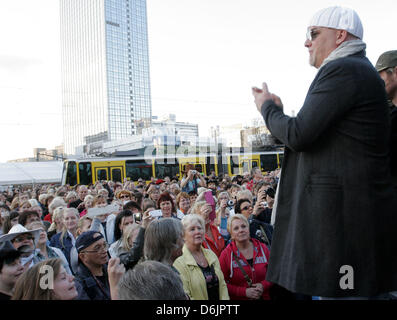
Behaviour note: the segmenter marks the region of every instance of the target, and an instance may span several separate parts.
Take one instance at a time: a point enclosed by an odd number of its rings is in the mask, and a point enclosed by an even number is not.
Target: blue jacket
[[[59,248],[64,254],[69,264],[69,266],[71,265],[70,258],[70,253],[73,246],[71,236],[67,233],[66,232],[63,238],[63,240],[61,243],[61,236],[62,232],[59,232],[52,237],[50,241],[50,246],[53,247]]]

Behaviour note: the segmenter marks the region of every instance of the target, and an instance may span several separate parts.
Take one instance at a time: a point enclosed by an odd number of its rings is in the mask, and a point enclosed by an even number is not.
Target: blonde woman
[[[64,208],[62,223],[63,221],[63,227],[62,232],[58,233],[52,237],[50,242],[50,246],[55,247],[61,249],[68,261],[70,266],[70,254],[71,250],[75,245],[77,234],[77,226],[79,218],[79,214],[77,208]]]
[[[52,218],[53,221],[48,230],[48,234],[47,235],[49,240],[56,234],[60,232],[62,232],[63,228],[63,221],[62,223],[63,212],[66,207],[58,207],[53,211]]]
[[[269,254],[269,250],[264,244],[257,240],[250,237],[249,223],[246,217],[241,214],[236,214],[229,219],[228,226],[228,230],[231,235],[232,242],[223,251],[219,259],[223,274],[226,281],[230,296],[232,300],[257,300],[261,299],[270,300],[270,295],[269,291],[272,284],[266,280],[266,275],[268,266]]]
[[[196,214],[188,214],[182,219],[182,223],[184,232],[184,239],[185,243],[182,250],[183,254],[175,260],[173,266],[177,269],[180,274],[185,292],[189,295],[190,299],[197,300],[229,300],[228,290],[224,278],[217,256],[212,251],[202,247],[205,236],[205,223],[202,217]]]
[[[135,223],[134,223],[125,227],[122,234],[122,237],[117,241],[112,244],[109,249],[109,253],[113,259],[120,256],[120,254],[130,251],[137,236],[139,231],[140,225]]]

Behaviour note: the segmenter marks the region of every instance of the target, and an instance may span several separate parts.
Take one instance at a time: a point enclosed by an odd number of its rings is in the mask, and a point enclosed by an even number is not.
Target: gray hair
[[[78,198],[78,196],[76,192],[74,191],[69,191],[66,196],[65,200],[68,201],[72,198],[74,198],[72,197]]]
[[[241,199],[248,199],[252,204],[253,202],[253,196],[251,191],[247,189],[245,190],[241,190],[237,192],[236,199],[237,201]]]
[[[183,236],[183,228],[180,220],[173,218],[164,218],[152,221],[146,229],[144,243],[144,257],[148,260],[154,260],[169,264],[173,264],[172,257],[175,251],[175,250],[179,248],[178,240]]]
[[[133,269],[129,269],[122,277],[118,285],[119,292],[118,292],[120,300],[186,300],[186,295],[183,289],[183,284],[179,275],[171,267],[157,261],[148,260],[136,265]]]
[[[66,207],[67,205],[63,198],[61,197],[55,197],[51,202],[48,207],[48,210],[50,214],[52,214],[54,209],[56,209],[58,207]]]
[[[195,223],[199,223],[204,231],[205,229],[205,223],[203,218],[198,214],[187,214],[189,215],[185,215],[182,220],[182,224],[185,231],[190,225],[191,225]]]

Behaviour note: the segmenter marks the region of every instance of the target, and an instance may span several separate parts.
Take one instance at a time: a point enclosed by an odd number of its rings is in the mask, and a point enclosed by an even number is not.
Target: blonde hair
[[[93,201],[94,200],[94,196],[90,195],[86,195],[84,199],[84,203],[86,203],[88,201]]]
[[[200,214],[200,211],[203,206],[207,204],[207,202],[205,201],[197,201],[196,199],[196,201],[192,207],[190,211],[191,214]]]
[[[25,205],[27,204],[29,209],[30,208],[32,207],[32,206],[30,202],[28,201],[30,200],[27,200],[23,201],[21,204],[20,202],[19,208],[21,208]]]
[[[232,216],[228,219],[227,227],[227,231],[231,234],[231,230],[232,222],[237,219],[238,219],[244,222],[249,229],[249,223],[247,219],[244,215],[240,214],[236,214]]]
[[[140,228],[140,225],[135,223],[129,225],[124,229],[121,240],[121,246],[128,251],[130,251],[132,247],[129,243],[129,239],[130,239],[134,232]]]
[[[87,217],[87,215],[82,216],[84,217],[79,218],[77,225],[77,229],[76,234],[78,237],[82,232],[83,225],[86,220],[90,220],[92,221],[93,219],[89,217]]]
[[[78,210],[76,208],[70,207],[72,208],[65,208],[65,210],[63,210],[62,218],[62,222],[63,222],[65,215],[66,214],[70,212],[76,213],[75,214],[78,221],[80,217]],[[62,247],[64,247],[63,240],[64,237],[67,232],[67,229],[64,223],[62,223],[62,231],[60,238],[60,240]]]
[[[52,218],[52,223],[48,230],[48,232],[56,230],[57,228],[56,220],[62,218],[64,209],[67,207],[58,207],[53,211]]]

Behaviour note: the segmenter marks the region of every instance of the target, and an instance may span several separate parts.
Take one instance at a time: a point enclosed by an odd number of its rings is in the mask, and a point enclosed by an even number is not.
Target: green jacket
[[[180,274],[185,292],[189,295],[190,299],[195,300],[208,300],[208,294],[205,279],[203,273],[190,252],[184,244],[183,251],[183,255],[176,259],[173,265],[178,271]],[[216,255],[210,250],[202,248],[205,257],[209,265],[214,267],[215,272],[219,280],[219,296],[220,300],[229,300],[229,296],[226,283],[225,284],[223,273],[220,267],[220,263]]]

